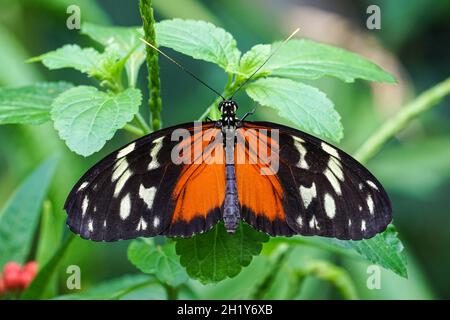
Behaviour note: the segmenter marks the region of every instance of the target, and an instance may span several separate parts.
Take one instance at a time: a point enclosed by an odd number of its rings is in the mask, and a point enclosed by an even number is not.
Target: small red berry
[[[38,269],[38,265],[36,261],[30,261],[22,268],[22,272],[25,272],[29,274],[33,277],[37,274]]]
[[[19,289],[21,286],[20,276],[21,268],[19,264],[15,262],[10,262],[5,265],[3,269],[4,273],[3,277],[5,286],[7,290],[12,290]]]
[[[22,289],[26,289],[30,284],[33,280],[34,279],[34,275],[29,272],[22,272],[20,275],[20,288]]]
[[[0,275],[0,296],[2,296],[6,291],[6,287],[4,281],[4,280],[1,274]]]

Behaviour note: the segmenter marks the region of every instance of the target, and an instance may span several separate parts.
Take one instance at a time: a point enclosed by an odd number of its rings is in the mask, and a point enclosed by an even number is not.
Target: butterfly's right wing
[[[220,218],[220,207],[223,200],[220,185],[225,185],[224,170],[216,165],[209,166],[201,159],[195,163],[177,163],[173,157],[180,159],[179,155],[186,156],[180,147],[189,145],[190,156],[194,157],[194,142],[199,140],[203,152],[211,143],[203,140],[206,131],[213,138],[221,132],[215,128],[213,122],[201,124],[199,131],[190,123],[168,128],[143,137],[112,153],[95,165],[79,180],[70,193],[64,207],[68,214],[67,223],[72,231],[84,238],[99,241],[111,241],[160,235],[187,236],[210,229]],[[208,196],[204,196],[205,183],[212,184],[215,188],[208,188]]]

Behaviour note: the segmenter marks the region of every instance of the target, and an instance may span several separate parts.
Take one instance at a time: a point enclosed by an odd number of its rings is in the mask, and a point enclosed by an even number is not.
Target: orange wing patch
[[[266,155],[274,148],[278,148],[278,143],[265,134],[257,131],[241,128],[237,130],[238,140],[236,147],[236,175],[239,201],[242,207],[250,210],[257,216],[263,216],[271,222],[275,220],[285,221],[285,213],[282,205],[284,192],[279,180],[274,172],[267,174],[269,160]],[[245,161],[241,155],[245,155]],[[265,176],[262,172],[266,172]]]
[[[191,153],[192,164],[187,164],[182,171],[174,189],[172,193],[172,198],[175,202],[175,207],[172,218],[172,223],[182,222],[188,223],[197,218],[206,219],[208,214],[215,209],[220,208],[224,200],[225,194],[225,171],[223,147],[218,139],[221,133],[219,129],[210,129],[209,132],[203,132],[203,136],[194,135],[191,139],[192,144]],[[201,158],[197,157],[198,148],[199,144],[201,149]],[[193,146],[194,142],[198,142],[197,149]]]

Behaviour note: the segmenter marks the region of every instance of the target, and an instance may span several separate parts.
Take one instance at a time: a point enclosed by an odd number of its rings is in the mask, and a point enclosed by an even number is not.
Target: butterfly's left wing
[[[241,128],[237,129],[237,151],[246,154],[244,164],[237,159],[236,172],[239,199],[243,210],[243,219],[256,228],[271,235],[290,235],[294,234],[322,236],[357,240],[372,237],[386,228],[392,218],[392,211],[389,198],[382,186],[368,170],[349,155],[325,142],[299,130],[268,122],[244,122]],[[267,150],[260,151],[265,144]]]
[[[179,236],[187,236],[209,230],[220,218],[220,207],[224,199],[225,173],[223,164],[207,164],[208,157],[204,156],[196,161],[174,161],[174,157],[186,150],[187,154],[181,156],[191,156],[193,160],[195,152],[207,154],[220,130],[214,127],[214,122],[200,124],[196,127],[191,123],[183,124],[153,133],[135,141],[107,156],[88,171],[73,188],[66,201],[65,208],[68,214],[67,223],[72,231],[84,238],[99,241],[111,241],[160,235]],[[195,145],[200,146],[197,152]],[[206,195],[205,189],[209,185]],[[220,145],[219,151],[224,148]],[[210,138],[205,140],[205,135]]]

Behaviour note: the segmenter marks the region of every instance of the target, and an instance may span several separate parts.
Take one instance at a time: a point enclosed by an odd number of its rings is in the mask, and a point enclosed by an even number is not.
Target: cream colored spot
[[[126,220],[130,214],[131,212],[131,200],[129,194],[127,194],[127,195],[123,197],[120,203],[120,216],[122,220]]]
[[[88,185],[88,182],[83,182],[80,186],[77,191],[78,192],[85,189]]]
[[[157,159],[157,156],[162,147],[162,141],[164,137],[161,137],[153,141],[153,147],[150,152],[151,160],[148,166],[148,170],[150,170],[157,169],[159,166],[160,165]]]
[[[361,225],[361,231],[365,231],[366,229],[366,224],[365,220],[362,220]]]
[[[366,183],[371,187],[376,190],[379,190],[377,186],[376,187],[375,183],[369,180],[367,180]]]
[[[131,170],[126,170],[122,175],[116,184],[114,192],[114,197],[117,197],[120,193],[124,186],[128,180],[132,175],[132,174]]]
[[[313,215],[309,223],[309,227],[312,229],[315,229],[320,230],[319,225],[318,227],[318,222],[315,216]]]
[[[372,198],[371,195],[368,195],[366,200],[369,210],[370,214],[374,215],[374,203]]]
[[[326,177],[332,186],[336,193],[336,194],[341,195],[342,195],[342,193],[339,180],[336,177],[331,170],[327,168],[324,173]]]
[[[127,155],[133,151],[134,151],[135,147],[135,143],[132,143],[130,144],[118,152],[117,157],[117,159],[119,159]]]
[[[306,170],[309,169],[309,166],[305,159],[307,152],[306,148],[302,144],[306,142],[304,140],[298,137],[294,136],[292,136],[294,140],[294,145],[297,149],[300,155],[300,157],[299,161],[296,166],[298,167]]]
[[[93,225],[93,220],[91,220],[93,219],[89,220],[88,226],[88,230],[91,232],[95,231],[94,230]]]
[[[147,223],[141,216],[141,219],[140,219],[136,230],[139,231],[148,229],[147,228]]]
[[[157,190],[156,187],[145,188],[141,183],[139,190],[139,196],[146,204],[148,208],[148,209],[152,209],[154,198]]]
[[[317,195],[315,184],[314,181],[311,186],[311,187],[308,188],[303,186],[300,186],[299,190],[302,198],[305,209],[307,209],[312,201]]]
[[[333,198],[330,194],[326,193],[324,197],[324,203],[325,211],[327,215],[330,219],[333,219],[336,213],[336,209],[335,202]]]
[[[121,159],[115,163],[113,170],[112,178],[112,182],[113,182],[120,178],[125,171],[126,171],[128,167],[128,163],[126,159],[127,158],[123,158]]]
[[[83,217],[86,213],[89,203],[89,201],[87,196],[85,196],[82,203],[82,215]]]
[[[303,220],[301,216],[299,216],[296,220],[297,224],[301,227],[303,226]]]
[[[155,217],[153,221],[153,226],[155,229],[159,227],[158,226],[160,225],[160,219],[157,217]]]
[[[340,159],[339,155],[336,149],[329,145],[323,142],[321,144],[321,148],[330,155],[338,159]]]
[[[334,174],[339,180],[344,181],[344,175],[342,170],[341,163],[336,159],[332,157],[330,157],[330,159],[328,163],[328,167]]]

